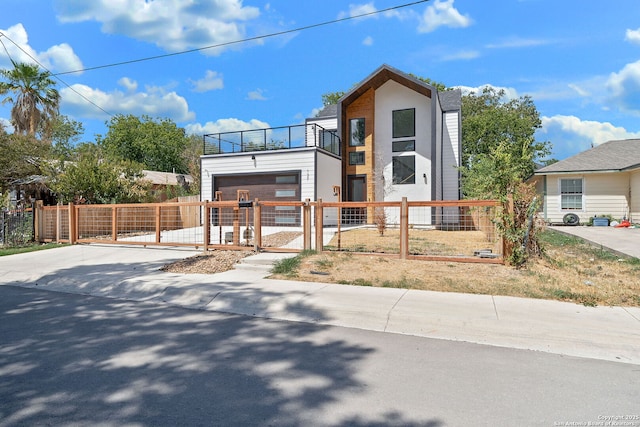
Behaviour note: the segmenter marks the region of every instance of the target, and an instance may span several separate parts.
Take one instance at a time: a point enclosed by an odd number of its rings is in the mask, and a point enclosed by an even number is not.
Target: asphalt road
[[[355,329],[281,321],[104,298],[0,286],[0,426],[37,425],[166,426],[316,426],[526,426],[605,425],[609,421],[629,423],[621,425],[640,426],[640,393],[640,367],[636,365]]]

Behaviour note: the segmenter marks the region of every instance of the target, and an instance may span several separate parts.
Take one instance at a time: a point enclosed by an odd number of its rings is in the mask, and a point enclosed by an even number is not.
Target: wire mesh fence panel
[[[204,239],[203,229],[201,225],[199,205],[187,204],[168,204],[157,207],[160,215],[158,224],[160,228],[159,233],[155,235],[159,238],[159,243],[167,244],[186,245],[204,245]]]
[[[68,206],[45,206],[38,209],[39,221],[39,240],[42,242],[54,241],[61,242],[69,241],[69,210]]]
[[[111,205],[86,205],[75,207],[76,211],[77,237],[78,241],[95,239],[104,240],[108,240],[112,239],[112,209]]]
[[[267,251],[272,250],[289,250],[300,251],[304,249],[304,223],[303,216],[304,202],[260,202],[260,208],[261,240],[260,248]],[[310,233],[311,229],[306,231]]]
[[[413,206],[409,205],[408,251],[409,255],[420,256],[458,258],[471,258],[475,257],[494,258],[501,256],[501,242],[496,233],[494,221],[496,210],[496,206]],[[426,218],[427,220],[412,222],[412,218]]]
[[[33,217],[33,213],[32,209],[20,209],[16,210],[0,210],[0,245],[7,246],[21,246],[33,241],[34,236]]]
[[[215,247],[219,244],[222,248],[229,247],[254,247],[254,240],[255,236],[254,225],[254,207],[240,207],[237,202],[210,202],[204,207],[209,211],[207,215],[209,219],[209,240],[208,244]]]
[[[394,204],[368,203],[359,204],[351,202],[349,203],[339,204],[339,223],[324,230],[324,250],[389,254],[399,254],[400,248],[400,231],[399,202]],[[333,235],[329,239],[325,238],[331,231]]]

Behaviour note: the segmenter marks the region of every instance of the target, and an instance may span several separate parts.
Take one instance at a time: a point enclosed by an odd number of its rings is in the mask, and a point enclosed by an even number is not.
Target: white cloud
[[[640,138],[640,132],[631,132],[622,127],[618,127],[608,122],[602,122],[583,120],[574,116],[556,115],[551,117],[541,116],[542,127],[540,132],[550,136],[551,141],[556,149],[569,149],[573,152],[578,152],[600,144],[610,140],[617,140],[633,138]]]
[[[246,99],[249,100],[256,100],[260,101],[268,99],[264,96],[264,90],[260,89],[255,89],[257,90],[251,91],[249,92]]]
[[[420,19],[418,30],[421,33],[425,33],[432,32],[442,26],[453,28],[462,28],[470,26],[472,23],[472,19],[467,15],[463,15],[453,6],[454,0],[436,0],[435,3],[428,5]]]
[[[372,46],[374,42],[373,38],[371,36],[367,36],[362,42],[363,45],[368,46]]]
[[[102,23],[102,31],[111,34],[120,34],[154,44],[169,51],[178,51],[245,39],[244,22],[257,18],[260,14],[259,8],[242,5],[242,0],[205,0],[198,2],[178,0],[149,1],[143,0],[95,0],[89,1],[65,0],[57,0],[55,4],[60,22],[73,22],[96,21]],[[203,51],[209,54],[219,54],[223,48]]]
[[[0,29],[0,32],[5,35],[1,39],[10,56],[8,56],[4,49],[0,49],[0,67],[4,68],[11,67],[11,58],[16,62],[21,62],[34,64],[38,62],[47,69],[53,72],[60,71],[78,70],[83,68],[82,62],[69,45],[65,43],[49,47],[46,51],[37,52],[34,48],[29,45],[29,40],[27,32],[23,25],[19,23],[7,29]],[[23,49],[19,49],[16,45],[20,46]]]
[[[131,79],[127,77],[122,77],[118,82],[118,84],[126,89],[130,92],[134,92],[138,89],[138,85],[137,81],[131,80]]]
[[[639,28],[635,30],[628,29],[626,30],[625,39],[625,40],[635,44],[640,44],[640,28]]]
[[[0,117],[0,129],[4,128],[4,132],[5,131],[8,133],[13,133],[14,129],[10,121],[10,120]]]
[[[640,114],[640,61],[628,64],[619,72],[610,75],[606,85],[611,94],[613,103],[617,105],[622,110]]]
[[[222,75],[214,71],[207,70],[205,77],[196,81],[190,80],[193,86],[193,91],[201,93],[221,89],[224,87],[223,79]]]
[[[513,38],[506,39],[498,43],[489,44],[484,47],[491,49],[518,48],[531,47],[547,45],[551,43],[550,41],[542,39],[526,39],[518,37],[511,37]]]
[[[576,84],[572,83],[568,84],[568,87],[577,93],[579,96],[584,97],[588,97],[591,95],[590,92],[584,89]]]
[[[248,122],[235,118],[229,118],[225,119],[220,119],[214,122],[207,122],[203,125],[199,123],[190,124],[185,127],[187,133],[191,134],[200,135],[214,133],[232,132],[257,129],[270,128],[268,123],[255,119],[253,119]]]
[[[451,53],[446,54],[439,58],[440,61],[445,62],[463,60],[471,60],[480,57],[480,52],[473,50],[467,50]]]
[[[503,87],[496,86],[488,84],[475,87],[463,86],[455,86],[454,89],[460,89],[463,95],[467,95],[473,93],[477,95],[481,94],[485,88],[493,89],[497,92],[504,91],[504,96],[505,100],[515,99],[519,98],[519,94],[515,88]]]
[[[137,83],[123,77],[119,82],[128,92],[117,90],[107,92],[80,84],[72,85],[73,90],[69,88],[64,88],[60,91],[61,97],[61,111],[72,116],[82,118],[97,118],[104,119],[107,115],[91,103],[87,99],[94,103],[111,114],[118,114],[147,115],[154,117],[169,118],[176,122],[192,121],[196,116],[189,109],[186,99],[174,92],[167,92],[164,88],[154,87],[146,87],[144,92],[136,92]],[[78,93],[85,97],[81,97]]]

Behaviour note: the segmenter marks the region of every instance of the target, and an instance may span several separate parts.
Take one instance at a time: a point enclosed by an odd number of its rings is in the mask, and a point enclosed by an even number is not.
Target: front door
[[[349,175],[347,178],[347,201],[358,202],[362,202],[366,201],[366,175]],[[361,224],[366,222],[366,207],[357,207],[355,208],[344,208],[342,218],[343,223],[350,224]]]

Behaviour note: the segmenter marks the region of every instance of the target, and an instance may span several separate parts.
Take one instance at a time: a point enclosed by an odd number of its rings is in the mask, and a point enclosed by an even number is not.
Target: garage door
[[[221,191],[223,201],[236,200],[238,190],[248,190],[250,200],[259,199],[265,201],[300,201],[300,172],[295,172],[242,175],[214,176],[214,192]],[[262,225],[267,226],[300,226],[301,222],[300,207],[276,206],[274,207],[262,207]],[[223,215],[223,223],[227,221],[227,215]],[[250,216],[252,222],[253,215],[251,211]]]

